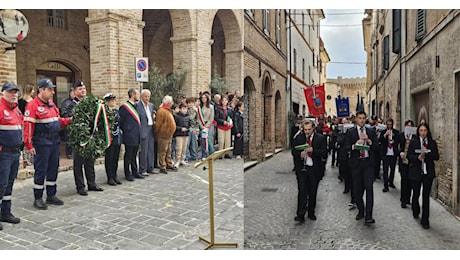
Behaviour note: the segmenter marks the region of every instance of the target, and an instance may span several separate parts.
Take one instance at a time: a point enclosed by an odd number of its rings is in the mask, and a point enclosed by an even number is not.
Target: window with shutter
[[[393,12],[393,29],[392,48],[392,52],[398,54],[399,54],[400,50],[401,42],[401,9],[394,9]]]
[[[264,33],[267,35],[270,35],[269,30],[269,14],[270,10],[268,9],[264,9],[264,13],[263,26]]]
[[[62,29],[66,29],[66,23],[65,10],[59,9],[47,9],[47,26]]]
[[[281,38],[280,40],[281,34],[280,36],[281,32],[280,24],[281,22],[281,13],[280,9],[277,9],[276,14],[276,44],[277,48],[280,48]]]
[[[305,80],[305,59],[302,59],[302,79]]]
[[[293,51],[293,57],[294,55],[293,60],[294,74],[297,74],[297,65],[296,67],[297,63],[297,53],[295,47]]]
[[[384,37],[383,42],[383,53],[382,70],[388,70],[389,68],[389,37],[388,35]]]
[[[416,31],[415,40],[418,41],[422,39],[425,35],[426,31],[426,10],[424,9],[418,9],[417,12]]]

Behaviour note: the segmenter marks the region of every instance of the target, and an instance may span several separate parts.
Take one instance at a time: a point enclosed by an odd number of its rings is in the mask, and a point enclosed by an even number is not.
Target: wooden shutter
[[[383,42],[383,53],[382,69],[384,70],[388,70],[389,68],[389,37],[388,35],[384,37]]]
[[[392,48],[392,52],[398,54],[399,54],[400,50],[401,42],[401,9],[393,9],[393,29]]]
[[[426,32],[426,10],[424,9],[418,9],[417,11],[416,30],[415,40],[417,41],[421,40],[424,36]]]

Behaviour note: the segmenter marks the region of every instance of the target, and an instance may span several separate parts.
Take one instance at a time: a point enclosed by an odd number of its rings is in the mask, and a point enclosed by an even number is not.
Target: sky
[[[332,62],[327,64],[327,78],[336,78],[341,75],[343,78],[366,77],[366,53],[364,50],[362,25],[362,20],[365,16],[364,9],[324,9],[325,17],[321,22],[321,29],[320,33],[326,49]],[[352,64],[354,63],[362,63],[360,64]]]

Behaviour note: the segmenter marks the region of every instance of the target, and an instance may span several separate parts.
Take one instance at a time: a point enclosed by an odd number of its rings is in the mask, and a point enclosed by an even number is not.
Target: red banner
[[[309,110],[309,115],[317,117],[321,115],[324,116],[325,112],[325,95],[324,84],[305,88],[304,92],[306,100]]]

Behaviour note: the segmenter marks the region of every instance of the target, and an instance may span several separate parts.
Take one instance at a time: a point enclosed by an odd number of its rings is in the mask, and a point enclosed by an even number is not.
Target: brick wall
[[[16,62],[16,51],[14,50],[6,51],[5,48],[10,47],[11,47],[11,44],[8,44],[2,41],[0,41],[0,84],[3,85],[6,81],[10,81],[17,82],[17,78],[16,69],[17,71]]]
[[[45,9],[37,10],[25,9],[27,10],[21,10],[28,19],[30,26],[30,30],[27,38],[16,47],[16,63],[18,83],[22,85],[28,83],[36,85],[36,73],[37,67],[44,63],[51,61],[56,61],[65,65],[75,72],[75,77],[84,81],[90,93],[91,90],[91,82],[89,60],[89,53],[85,50],[83,46],[89,46],[89,42],[88,25],[84,22],[87,15],[87,10],[80,10],[76,9],[70,10],[66,10],[66,18],[67,29],[62,29],[46,26],[47,14]]]

